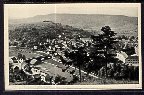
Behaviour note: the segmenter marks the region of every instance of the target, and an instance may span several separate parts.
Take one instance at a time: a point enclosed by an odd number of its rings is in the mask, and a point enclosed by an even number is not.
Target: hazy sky
[[[31,17],[38,15],[44,15],[54,13],[62,13],[79,14],[103,14],[118,15],[122,15],[136,17],[138,16],[138,8],[139,4],[109,4],[101,3],[97,4],[87,3],[79,4],[81,3],[77,3],[73,4],[42,4],[44,5],[40,4],[5,4],[4,9],[5,7],[5,12],[7,9],[9,18],[15,19]]]

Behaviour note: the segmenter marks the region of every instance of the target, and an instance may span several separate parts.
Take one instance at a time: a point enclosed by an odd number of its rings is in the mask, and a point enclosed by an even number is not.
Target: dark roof
[[[138,56],[128,56],[127,60],[128,59],[139,59]]]

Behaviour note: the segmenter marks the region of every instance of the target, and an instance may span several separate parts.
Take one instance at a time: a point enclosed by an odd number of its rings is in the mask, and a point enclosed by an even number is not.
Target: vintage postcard
[[[67,3],[63,4],[4,4],[4,64],[5,86],[5,90],[98,90],[127,89],[142,89],[142,66],[141,43],[141,7],[140,3]]]

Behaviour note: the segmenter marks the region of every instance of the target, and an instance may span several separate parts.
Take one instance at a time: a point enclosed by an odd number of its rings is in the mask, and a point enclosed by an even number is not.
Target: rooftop
[[[128,56],[127,59],[139,59],[138,56]]]

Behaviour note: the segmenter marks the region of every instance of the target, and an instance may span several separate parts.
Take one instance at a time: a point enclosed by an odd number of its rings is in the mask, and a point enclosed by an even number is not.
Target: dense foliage
[[[14,29],[10,30],[9,31],[9,38],[11,41],[18,40],[16,41],[21,41],[23,43],[27,43],[28,45],[33,44],[38,44],[39,42],[43,42],[47,40],[48,39],[55,39],[59,36],[57,35],[64,33],[64,36],[70,39],[75,38],[75,35],[79,35],[83,37],[89,37],[90,35],[89,33],[81,29],[75,28],[71,27],[73,26],[63,25],[59,24],[61,23],[45,22],[39,22],[41,23],[31,24],[24,24],[20,25]]]
[[[14,45],[20,48],[22,47],[34,49],[33,46],[37,46],[40,48],[36,50],[39,50],[44,51],[45,49],[45,52],[50,54],[52,57],[56,57],[60,59],[63,64],[67,67],[73,66],[79,69],[79,80],[81,81],[82,79],[81,70],[83,70],[87,72],[87,74],[92,73],[97,76],[102,77],[107,77],[117,79],[128,79],[137,80],[138,78],[138,68],[132,68],[134,67],[129,68],[127,65],[123,65],[121,64],[122,62],[116,58],[115,59],[116,53],[116,52],[120,51],[124,51],[129,55],[135,54],[134,49],[134,45],[132,44],[126,46],[123,40],[129,40],[130,43],[138,40],[133,36],[130,37],[122,36],[117,37],[115,32],[111,30],[112,29],[108,26],[102,27],[101,32],[101,34],[95,35],[90,35],[90,33],[82,29],[74,28],[70,26],[66,25],[62,25],[59,23],[54,23],[50,21],[48,22],[44,22],[33,24],[29,24],[21,25],[9,31],[9,34],[10,42],[14,42],[13,46]],[[68,84],[64,77],[60,76],[57,76],[54,80],[55,83],[60,84]],[[25,79],[18,75],[22,72],[17,70],[13,72],[15,73],[10,75],[12,77],[23,79]],[[82,38],[90,38],[90,40],[86,42],[82,41],[81,37]],[[23,56],[20,54],[18,54],[18,58],[22,56],[25,60],[27,56]],[[30,84],[36,81],[34,80],[36,79],[29,77],[31,78],[27,78],[33,81]],[[115,63],[111,66],[110,63]],[[132,73],[128,71],[131,69]],[[51,41],[47,42],[47,39]],[[70,73],[72,73],[72,74],[76,71]],[[64,71],[66,70],[61,69]],[[41,80],[40,83],[41,85]]]

